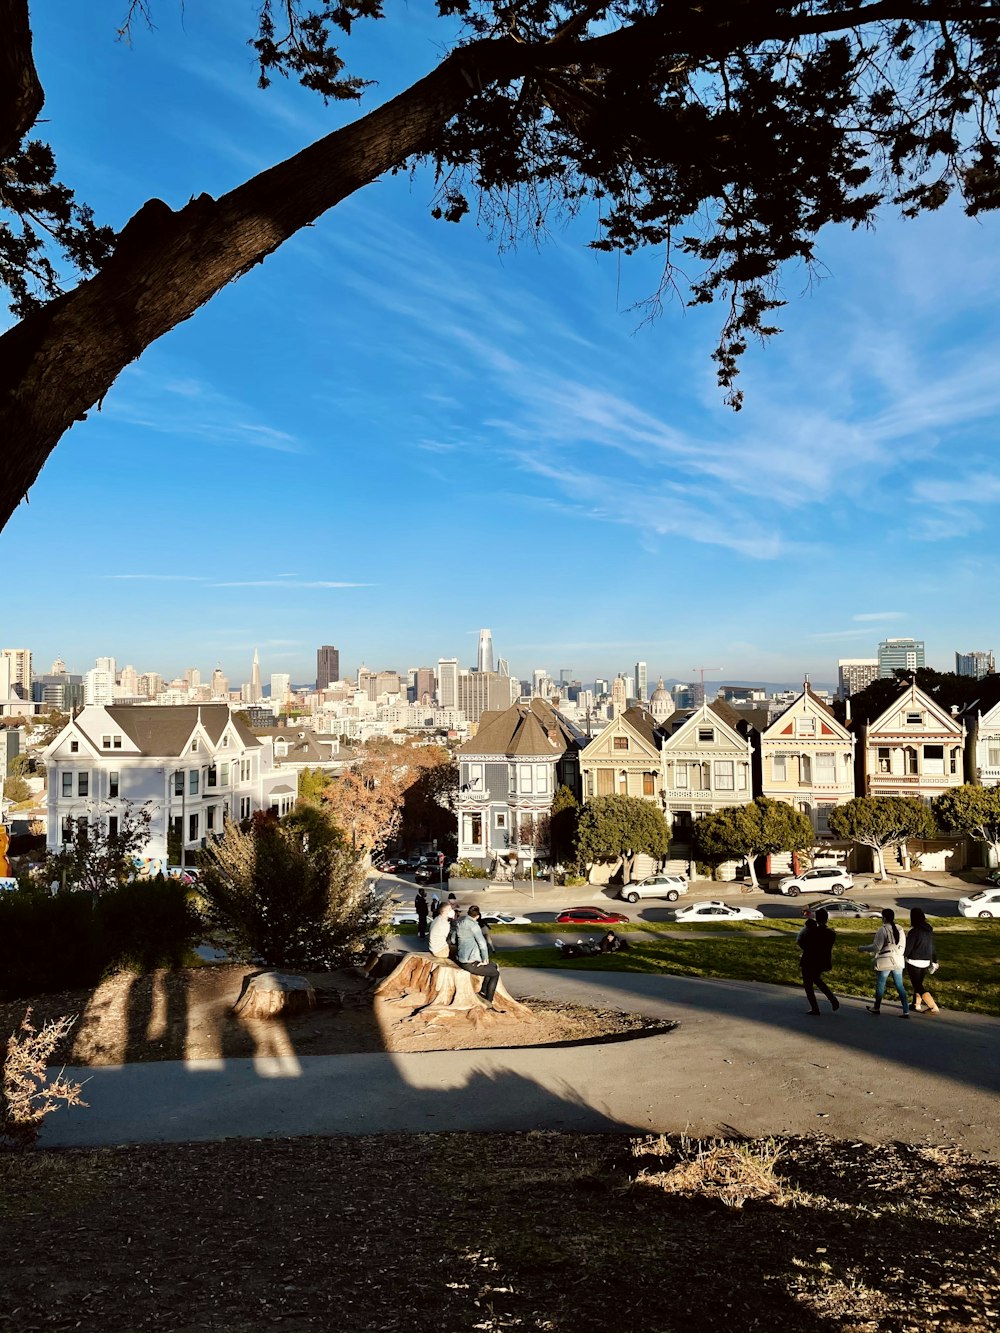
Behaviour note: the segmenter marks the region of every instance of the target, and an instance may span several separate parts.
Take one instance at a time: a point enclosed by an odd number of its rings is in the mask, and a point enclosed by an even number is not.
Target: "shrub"
[[[48,1073],[48,1065],[54,1051],[72,1028],[75,1018],[65,1016],[46,1023],[40,1031],[31,1023],[31,1010],[27,1009],[19,1029],[7,1041],[0,1083],[0,1145],[26,1149],[36,1141],[42,1120],[62,1102],[68,1105],[87,1106],[80,1096],[82,1085],[66,1080],[61,1073],[53,1080]]]
[[[489,877],[487,869],[475,865],[466,859],[453,863],[449,868],[449,877],[453,877],[465,879],[485,879]]]
[[[583,885],[587,882],[585,877],[577,874],[569,873],[562,876],[562,884],[566,887],[578,887]]]

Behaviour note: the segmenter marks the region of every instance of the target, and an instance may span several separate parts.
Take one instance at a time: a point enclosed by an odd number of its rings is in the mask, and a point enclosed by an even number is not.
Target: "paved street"
[[[838,1014],[808,1019],[802,994],[784,987],[661,976],[523,970],[505,974],[512,993],[632,1010],[680,1022],[672,1034],[604,1045],[397,1055],[381,1054],[154,1063],[67,1071],[85,1081],[89,1109],[61,1110],[46,1122],[41,1143],[47,1147],[206,1139],[405,1131],[562,1129],[765,1134],[825,1133],[844,1138],[961,1144],[972,1151],[1000,1158],[1000,1020],[953,1012],[903,1021],[892,1007],[875,1019],[860,1001],[846,1000]]]

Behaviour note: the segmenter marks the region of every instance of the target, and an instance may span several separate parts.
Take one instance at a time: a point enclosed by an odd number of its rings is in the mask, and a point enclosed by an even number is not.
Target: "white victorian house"
[[[162,706],[152,705],[88,706],[69,721],[44,752],[48,781],[47,848],[55,852],[72,839],[76,823],[98,818],[114,832],[126,801],[140,806],[149,801],[152,818],[148,845],[142,854],[152,874],[166,866],[171,835],[187,863],[210,837],[221,833],[226,819],[240,820],[265,809],[284,815],[293,808],[297,793],[297,774],[275,768],[272,741],[257,738],[226,704]]]
[[[529,830],[550,813],[554,794],[560,785],[565,785],[578,796],[579,774],[579,740],[564,719],[544,700],[537,697],[504,710],[483,712],[477,735],[459,748],[458,831],[458,857],[486,869],[492,869],[499,860],[525,862],[532,858],[533,848]]]
[[[662,751],[664,807],[676,841],[686,841],[693,821],[700,816],[728,806],[744,804],[753,799],[753,747],[746,722],[741,722],[738,713],[721,700],[710,704],[704,703],[663,740]]]
[[[969,780],[984,786],[1000,786],[1000,700],[996,676],[991,681],[992,689],[968,709],[965,715],[969,733],[969,743],[967,753]]]
[[[761,791],[765,797],[786,802],[809,818],[819,839],[829,837],[828,816],[832,808],[853,798],[855,794],[855,737],[826,704],[815,695],[807,681],[802,692],[761,734]]]
[[[945,791],[964,784],[965,725],[961,720],[922,691],[912,682],[885,711],[864,729],[863,756],[863,790],[866,795],[914,796],[928,802]]]
[[[580,751],[579,761],[584,802],[599,796],[620,794],[648,799],[662,806],[662,767],[660,750],[663,737],[652,714],[640,706],[633,706],[616,717]]]

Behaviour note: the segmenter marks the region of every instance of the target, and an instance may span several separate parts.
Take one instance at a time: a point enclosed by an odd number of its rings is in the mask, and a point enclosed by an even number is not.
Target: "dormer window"
[[[613,739],[613,749],[617,751],[627,751],[629,747],[628,738],[627,736],[615,736]]]
[[[222,738],[221,743],[222,748],[229,748],[229,735],[225,734]]]
[[[69,747],[71,753],[79,753],[79,740],[71,740]]]
[[[111,748],[111,735],[103,735],[102,738],[102,748],[106,749]]]
[[[112,748],[117,749],[122,749],[122,738],[120,734],[115,734],[112,738]]]
[[[812,737],[816,735],[816,722],[815,718],[799,718],[797,730],[799,736],[808,737]]]
[[[715,737],[714,727],[703,727],[698,729],[698,739],[699,743],[714,743]]]
[[[923,714],[918,711],[912,711],[906,713],[905,717],[906,725],[911,726],[921,726],[923,719]]]
[[[191,741],[190,751],[194,753],[198,752],[199,748],[199,742],[197,738]]]

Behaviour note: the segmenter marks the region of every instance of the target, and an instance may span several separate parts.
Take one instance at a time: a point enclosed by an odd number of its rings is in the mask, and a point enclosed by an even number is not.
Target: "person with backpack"
[[[902,1017],[909,1018],[909,1004],[903,981],[904,953],[907,935],[895,922],[895,914],[893,908],[883,908],[882,913],[882,924],[877,931],[872,944],[859,946],[859,952],[874,953],[874,966],[876,977],[874,1004],[867,1006],[869,1012],[876,1015],[880,1013],[881,1003],[889,977],[891,976],[902,1005]]]
[[[837,934],[828,925],[828,911],[820,907],[813,918],[807,919],[797,938],[801,952],[800,965],[805,993],[810,1006],[806,1012],[813,1017],[821,1013],[815,994],[817,988],[830,1003],[833,1013],[841,1007],[838,999],[823,980],[822,973],[832,970],[832,953]]]
[[[907,936],[904,951],[904,957],[907,973],[914,992],[913,1011],[938,1013],[938,1006],[933,996],[927,988],[927,977],[937,971],[938,966],[933,937],[933,928],[928,922],[923,909],[913,908],[910,913],[910,930]]]

